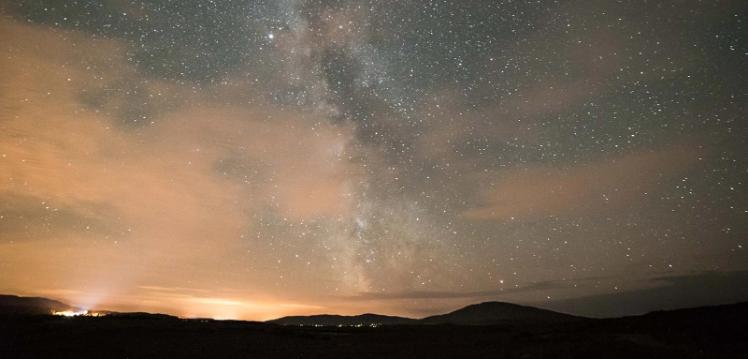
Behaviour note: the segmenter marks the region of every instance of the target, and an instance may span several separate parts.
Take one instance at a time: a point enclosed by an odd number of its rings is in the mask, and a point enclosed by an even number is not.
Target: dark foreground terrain
[[[0,318],[0,358],[63,358],[218,357],[249,358],[566,358],[748,358],[748,303],[652,313],[643,316],[601,320],[587,319],[553,323],[509,324],[487,326],[442,324],[426,325],[394,325],[375,327],[330,327],[284,326],[274,324],[233,321],[185,320],[172,317],[137,314],[69,318],[45,315],[5,315]]]

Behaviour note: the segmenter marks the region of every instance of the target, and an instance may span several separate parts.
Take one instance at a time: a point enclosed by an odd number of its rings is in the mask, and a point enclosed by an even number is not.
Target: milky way
[[[748,199],[745,194],[748,166],[746,5],[741,1],[656,2],[376,1],[29,1],[2,2],[0,15],[0,292],[54,297],[88,308],[159,311],[186,316],[262,319],[288,314],[377,312],[421,316],[479,301],[496,300],[530,304],[588,315],[632,314],[654,309],[748,300],[748,289],[741,288],[748,276]]]

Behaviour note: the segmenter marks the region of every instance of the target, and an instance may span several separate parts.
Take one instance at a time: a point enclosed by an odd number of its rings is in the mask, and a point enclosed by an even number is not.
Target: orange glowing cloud
[[[148,298],[149,294],[137,289],[144,277],[158,278],[161,286],[189,285],[211,288],[239,283],[250,289],[269,286],[269,273],[253,272],[242,276],[221,276],[246,259],[237,255],[249,245],[241,241],[242,233],[252,226],[252,214],[263,208],[294,221],[342,216],[349,210],[351,186],[358,172],[346,162],[345,150],[353,133],[343,126],[325,125],[326,121],[308,121],[315,113],[281,110],[267,104],[234,106],[214,103],[206,92],[139,76],[126,62],[125,47],[113,40],[93,40],[77,32],[57,32],[0,20],[3,56],[0,60],[0,177],[0,226],[4,231],[0,246],[0,262],[4,263],[0,290],[28,294],[62,293],[61,298],[86,307],[111,303],[119,296]],[[113,112],[126,104],[126,89],[116,87],[129,81],[139,81],[154,98],[176,98],[168,108],[139,124],[124,124]],[[106,100],[93,107],[82,100],[92,93],[105,93]],[[252,90],[229,88],[228,97]],[[268,305],[238,306],[242,308],[268,309]],[[184,305],[176,300],[167,305]],[[257,314],[259,310],[239,312]],[[240,297],[241,303],[253,301]]]
[[[683,174],[694,166],[700,158],[700,150],[694,145],[681,145],[650,152],[637,152],[583,165],[566,167],[544,166],[521,168],[495,173],[491,188],[484,190],[483,205],[463,212],[466,218],[476,220],[534,219],[546,216],[559,216],[572,213],[598,211],[608,208],[621,208],[657,190],[658,186],[679,174]]]

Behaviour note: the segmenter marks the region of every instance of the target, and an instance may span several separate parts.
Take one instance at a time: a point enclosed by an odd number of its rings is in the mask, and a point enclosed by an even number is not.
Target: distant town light
[[[53,311],[52,314],[58,316],[71,317],[80,316],[88,314],[88,310],[79,311],[65,310],[63,311]]]
[[[52,315],[58,316],[71,317],[84,316],[93,317],[97,317],[104,316],[104,314],[103,313],[95,312],[90,312],[87,310],[74,311],[70,310],[65,310],[61,311],[52,311]]]

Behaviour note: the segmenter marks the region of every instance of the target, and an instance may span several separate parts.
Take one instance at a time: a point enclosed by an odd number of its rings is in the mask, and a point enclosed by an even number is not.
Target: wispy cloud
[[[560,216],[579,213],[591,213],[629,206],[649,196],[656,195],[658,188],[662,185],[668,183],[676,176],[684,174],[697,165],[704,151],[698,144],[682,144],[663,148],[659,150],[634,152],[616,157],[562,167],[558,166],[533,166],[497,171],[487,176],[480,176],[480,183],[491,183],[483,192],[481,199],[482,205],[465,211],[463,215],[470,220],[492,220],[507,221],[513,219],[536,219],[549,216]]]

